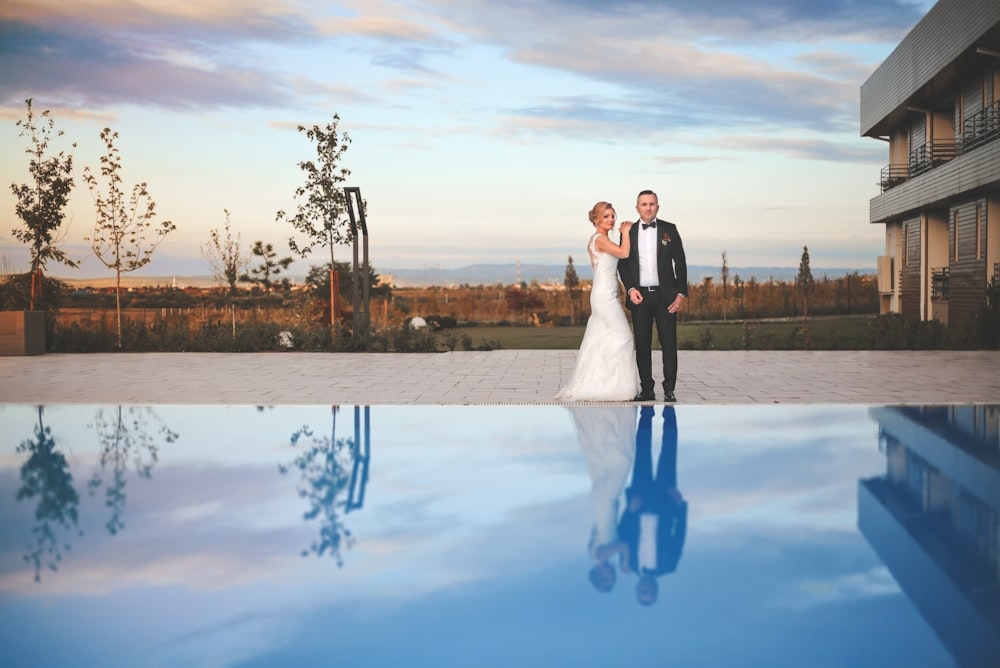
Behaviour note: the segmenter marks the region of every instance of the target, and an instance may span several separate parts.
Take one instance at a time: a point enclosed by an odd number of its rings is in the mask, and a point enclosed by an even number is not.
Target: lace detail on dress
[[[590,260],[592,270],[596,270],[599,259],[602,252],[597,250],[596,243],[599,233],[594,233],[591,237],[588,243],[587,249]]]

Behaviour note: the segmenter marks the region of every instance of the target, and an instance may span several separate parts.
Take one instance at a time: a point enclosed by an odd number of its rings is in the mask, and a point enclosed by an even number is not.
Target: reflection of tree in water
[[[294,467],[300,471],[299,495],[309,500],[310,508],[303,516],[306,521],[321,518],[320,536],[308,549],[302,551],[303,557],[312,553],[321,556],[328,552],[336,559],[338,566],[343,564],[341,549],[350,547],[354,540],[341,515],[362,507],[370,453],[369,407],[365,407],[365,440],[362,448],[360,434],[359,407],[355,407],[355,438],[336,439],[336,418],[340,406],[332,406],[330,436],[318,436],[307,424],[292,434],[290,443],[294,447],[309,439],[310,445],[297,456],[291,465],[279,465],[279,471],[284,475]],[[341,498],[346,490],[347,498]]]
[[[132,459],[137,475],[148,479],[158,459],[158,444],[161,437],[165,443],[173,443],[179,435],[169,429],[152,408],[135,406],[125,407],[120,406],[110,411],[99,410],[92,425],[96,432],[101,449],[100,460],[100,471],[95,472],[88,485],[91,495],[103,484],[102,474],[110,469],[111,480],[106,486],[105,504],[111,511],[111,517],[106,525],[109,532],[114,535],[125,526],[121,518],[126,500],[126,471]]]
[[[56,535],[58,529],[70,530],[77,525],[79,496],[74,486],[66,458],[58,450],[50,428],[43,425],[43,406],[38,406],[38,423],[34,428],[34,438],[23,441],[17,448],[17,452],[27,452],[28,456],[20,471],[22,485],[16,496],[17,500],[38,498],[38,505],[34,514],[38,524],[32,530],[38,544],[29,547],[24,559],[34,566],[36,583],[40,581],[40,573],[43,565],[55,572],[63,550],[69,551],[70,547],[68,543],[61,545]]]

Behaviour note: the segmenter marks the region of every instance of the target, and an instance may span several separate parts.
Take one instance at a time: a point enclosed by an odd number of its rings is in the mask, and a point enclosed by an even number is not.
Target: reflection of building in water
[[[859,481],[858,527],[902,588],[961,666],[1000,666],[1000,444],[1000,405],[970,406],[887,407],[870,409],[870,415],[878,422],[880,446],[887,459],[886,475]]]

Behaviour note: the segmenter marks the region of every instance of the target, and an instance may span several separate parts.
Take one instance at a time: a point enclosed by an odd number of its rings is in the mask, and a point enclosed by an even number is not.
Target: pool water
[[[8,666],[908,666],[1000,666],[1000,406],[659,406],[643,410],[633,406],[156,406],[0,405],[0,631]]]

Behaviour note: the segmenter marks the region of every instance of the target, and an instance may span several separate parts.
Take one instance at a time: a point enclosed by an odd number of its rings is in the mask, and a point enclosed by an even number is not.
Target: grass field
[[[872,345],[868,316],[812,318],[804,322],[800,320],[739,321],[682,323],[678,326],[679,349],[712,349],[716,350],[765,349],[779,350],[796,349],[835,350],[870,349]],[[516,327],[478,326],[474,327],[460,327],[449,331],[460,337],[468,333],[476,347],[496,341],[501,349],[579,349],[585,327]],[[654,348],[658,345],[654,335]]]

